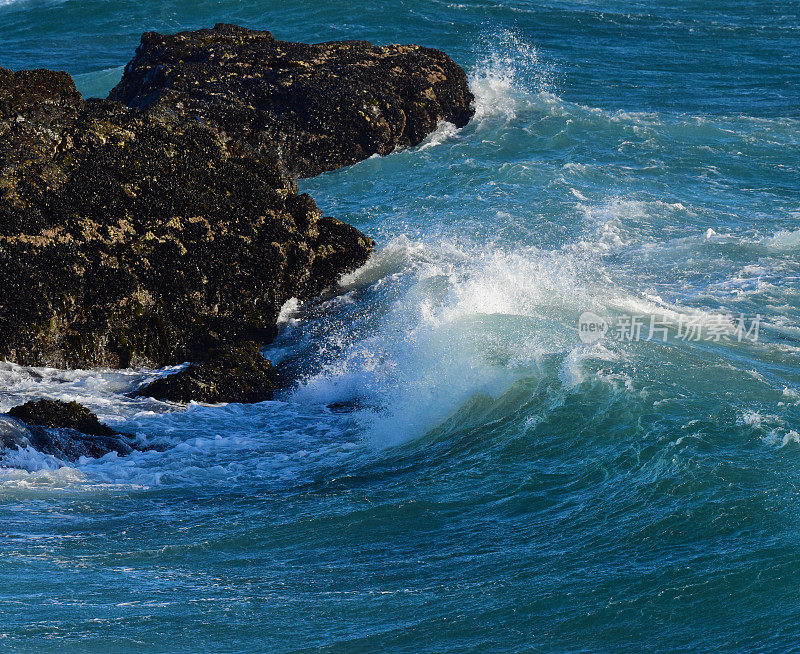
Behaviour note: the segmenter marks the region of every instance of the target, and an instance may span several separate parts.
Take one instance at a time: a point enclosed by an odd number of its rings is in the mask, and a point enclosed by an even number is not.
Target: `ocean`
[[[462,131],[444,123],[419,146],[300,182],[327,214],[353,224],[379,242],[372,259],[319,301],[285,306],[278,338],[264,353],[294,372],[296,383],[268,403],[184,407],[132,396],[130,391],[167,370],[54,370],[0,364],[0,410],[40,396],[80,401],[115,428],[133,433],[159,450],[67,464],[34,452],[8,453],[0,473],[0,648],[8,651],[281,652],[768,651],[795,649],[800,641],[800,116],[800,7],[795,0],[518,0],[269,2],[116,0],[0,0],[0,66],[68,70],[85,96],[106,96],[146,30],[172,32],[228,22],[271,31],[280,39],[313,42],[346,39],[423,44],[444,50],[467,71],[476,100],[476,117]]]

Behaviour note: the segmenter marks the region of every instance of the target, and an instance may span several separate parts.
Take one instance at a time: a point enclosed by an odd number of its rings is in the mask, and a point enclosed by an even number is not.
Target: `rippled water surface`
[[[126,395],[145,380],[166,371],[63,371],[0,365],[0,409],[40,396],[79,400],[111,424],[164,450],[67,465],[31,452],[6,453],[0,474],[0,647],[11,650],[136,651],[291,651],[786,650],[800,641],[800,252],[800,9],[795,1],[443,1],[288,3],[0,0],[0,66],[67,69],[86,95],[103,95],[115,84],[144,30],[174,31],[228,21],[265,29],[286,40],[368,39],[378,43],[415,42],[444,49],[469,72],[477,116],[463,131],[444,124],[423,145],[301,183],[325,211],[376,237],[380,247],[368,265],[343,279],[337,294],[291,311],[268,355],[296,371],[299,382],[272,402],[249,406],[176,406]],[[618,325],[641,316],[642,339],[610,329],[600,341],[582,342],[576,326],[585,311]],[[720,321],[732,328],[741,318],[756,336],[685,339],[689,323],[709,335]],[[648,339],[653,319],[664,329]]]

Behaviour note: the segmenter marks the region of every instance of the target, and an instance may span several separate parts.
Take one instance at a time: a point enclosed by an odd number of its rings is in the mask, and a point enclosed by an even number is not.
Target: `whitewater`
[[[279,38],[315,41],[339,38],[419,42],[446,50],[469,73],[477,113],[464,130],[445,123],[421,145],[300,182],[326,213],[356,226],[379,243],[371,260],[319,300],[285,305],[279,335],[263,353],[295,380],[272,401],[253,405],[178,405],[133,396],[136,387],[174,370],[54,370],[0,363],[0,411],[38,397],[79,401],[108,423],[157,449],[70,464],[29,450],[0,454],[0,596],[0,649],[120,651],[468,651],[787,650],[797,643],[800,450],[800,78],[796,5],[746,2],[406,2],[395,8],[357,3],[283,4],[0,1],[0,66],[68,68],[86,95],[104,95],[119,77],[132,40],[145,30],[173,31],[224,21],[272,30]],[[646,330],[657,316],[663,338],[579,338],[579,320],[587,311],[612,323],[637,315]],[[682,340],[679,329],[689,323],[710,329],[720,318],[759,320],[758,337]]]

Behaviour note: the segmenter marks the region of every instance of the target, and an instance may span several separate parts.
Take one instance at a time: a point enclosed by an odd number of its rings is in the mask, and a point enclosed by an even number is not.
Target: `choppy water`
[[[314,41],[347,38],[420,43],[445,49],[468,71],[477,100],[477,118],[461,132],[444,125],[421,146],[302,182],[324,210],[378,238],[380,248],[368,266],[344,279],[336,297],[288,312],[283,333],[268,354],[296,368],[303,381],[272,403],[182,408],[124,395],[156,371],[64,371],[0,367],[2,410],[35,396],[77,399],[112,424],[166,449],[65,467],[41,455],[20,452],[5,459],[23,469],[0,470],[0,646],[11,650],[284,651],[764,650],[788,649],[800,641],[800,228],[800,8],[795,1],[445,1],[286,3],[0,0],[0,66],[66,68],[86,94],[105,95],[146,30],[174,31],[226,21],[271,30],[281,39]],[[578,339],[578,318],[588,310],[619,326],[628,317],[643,317],[642,340],[624,341],[613,329],[593,344]],[[691,323],[710,332],[723,316],[760,319],[758,338],[683,339],[678,331]],[[667,324],[660,338],[646,339],[652,318]]]

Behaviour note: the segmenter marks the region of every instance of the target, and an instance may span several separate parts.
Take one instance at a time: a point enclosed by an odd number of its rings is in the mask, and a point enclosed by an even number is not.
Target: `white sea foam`
[[[751,409],[742,412],[737,419],[737,424],[751,428],[756,432],[762,434],[761,439],[765,444],[775,447],[782,448],[800,443],[800,434],[788,424],[784,418],[778,415],[767,414]]]
[[[738,419],[739,423],[745,425],[756,428],[761,428],[764,418],[759,412],[751,410],[747,410]]]
[[[0,7],[12,7],[16,10],[24,10],[28,4],[35,6],[38,4],[53,5],[58,5],[67,2],[67,0],[38,0],[38,2],[35,0],[0,0]]]
[[[279,326],[296,322],[296,315],[300,307],[300,301],[296,298],[291,298],[285,302],[280,311],[276,322]]]
[[[47,398],[78,401],[94,410],[102,420],[121,430],[134,434],[141,443],[159,448],[122,457],[112,453],[100,459],[85,459],[72,463],[25,448],[4,450],[0,455],[0,492],[17,494],[32,489],[70,489],[82,492],[92,492],[112,488],[140,488],[171,484],[193,485],[228,482],[245,477],[284,479],[301,478],[304,470],[350,456],[357,441],[343,430],[342,419],[319,407],[305,407],[277,401],[253,405],[229,405],[207,406],[192,404],[185,408],[147,398],[130,397],[129,392],[145,381],[176,370],[181,366],[155,371],[106,370],[74,371],[23,367],[5,363],[0,366],[1,409],[5,410],[31,399]]]
[[[447,121],[441,121],[436,130],[427,136],[417,149],[421,151],[440,145],[457,135],[458,129],[454,124]]]
[[[122,426],[138,435],[141,441],[158,446],[158,450],[142,451],[121,458],[113,452],[100,459],[83,458],[71,464],[29,449],[5,450],[0,461],[0,493],[17,493],[27,488],[67,488],[81,492],[95,492],[110,489],[150,488],[165,485],[205,485],[217,483],[227,484],[246,479],[301,480],[311,470],[318,470],[325,465],[334,465],[359,451],[359,443],[342,429],[344,419],[316,406],[310,409],[283,402],[271,402],[258,405],[221,405],[210,407],[192,404],[186,410],[176,407],[166,411],[142,411],[131,416]]]
[[[795,250],[800,248],[800,230],[783,230],[776,233],[771,237],[766,238],[762,240],[762,244],[777,250]]]
[[[794,388],[784,386],[782,390],[783,396],[795,402],[800,402],[800,391]]]
[[[793,429],[785,428],[777,428],[771,430],[762,437],[762,441],[768,445],[779,448],[784,448],[788,446],[797,445],[800,441],[800,433]]]
[[[577,201],[576,208],[583,213],[586,229],[586,235],[574,243],[567,244],[564,250],[582,250],[588,253],[603,255],[622,250],[630,246],[634,246],[640,249],[648,246],[651,238],[648,231],[656,219],[664,219],[675,220],[691,214],[690,209],[680,203],[669,203],[658,200],[635,200],[618,197],[610,197],[600,202],[594,203],[587,201],[585,197],[576,196]]]

